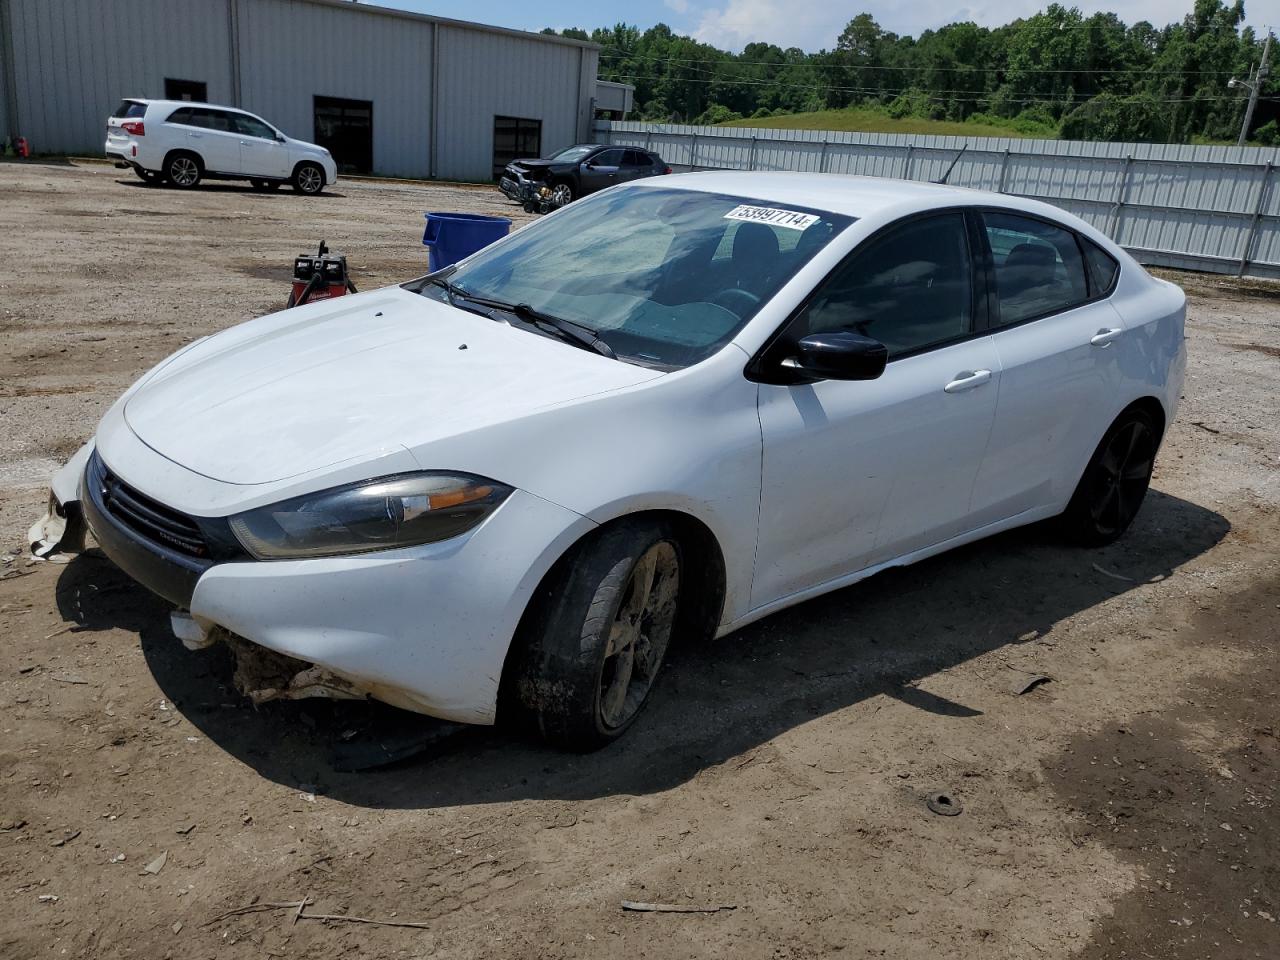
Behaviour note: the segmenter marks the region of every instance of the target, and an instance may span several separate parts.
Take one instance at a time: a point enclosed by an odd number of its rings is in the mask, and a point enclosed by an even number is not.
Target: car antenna
[[[940,179],[933,181],[935,184],[946,185],[948,182],[948,178],[963,154],[967,150],[968,146],[967,141],[960,150]]]

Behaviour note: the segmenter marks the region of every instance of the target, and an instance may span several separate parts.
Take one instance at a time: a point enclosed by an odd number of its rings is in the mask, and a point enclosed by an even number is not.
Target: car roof
[[[788,172],[709,171],[635,181],[636,186],[676,188],[726,194],[803,207],[863,218],[890,211],[898,212],[947,206],[988,204],[1038,211],[1042,207],[1062,219],[1064,212],[1035,202],[970,188],[888,178],[850,175]]]

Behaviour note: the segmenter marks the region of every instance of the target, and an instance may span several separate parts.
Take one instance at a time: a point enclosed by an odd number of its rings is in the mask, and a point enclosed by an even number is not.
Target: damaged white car
[[[574,203],[440,273],[402,285],[276,313],[195,342],[148,372],[109,410],[92,439],[54,479],[50,515],[32,530],[39,550],[75,548],[86,525],[104,552],[133,578],[175,605],[175,629],[192,648],[224,638],[270,662],[247,683],[256,699],[307,694],[370,697],[441,718],[483,724],[512,719],[569,748],[594,748],[622,734],[647,702],[670,643],[732,630],[785,606],[998,531],[1054,516],[1074,539],[1097,545],[1121,535],[1139,509],[1183,380],[1185,298],[1083,221],[1035,201],[925,184],[805,174],[704,173],[621,186]]]

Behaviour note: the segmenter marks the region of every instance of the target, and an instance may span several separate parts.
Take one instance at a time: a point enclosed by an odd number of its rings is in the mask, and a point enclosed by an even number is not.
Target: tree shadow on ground
[[[89,631],[116,628],[138,633],[148,665],[165,696],[212,742],[271,780],[291,786],[306,783],[343,802],[375,808],[419,808],[528,799],[574,799],[665,791],[796,726],[883,694],[937,716],[942,724],[960,724],[982,712],[980,705],[957,704],[918,688],[914,682],[987,652],[1052,632],[1055,624],[1133,588],[1163,578],[1219,542],[1231,528],[1224,517],[1204,507],[1152,490],[1135,525],[1119,543],[1096,551],[1065,547],[1042,525],[1009,532],[806,602],[720,639],[673,649],[653,701],[622,741],[591,755],[568,755],[540,746],[519,731],[468,728],[397,764],[359,773],[341,773],[334,763],[334,748],[411,742],[446,728],[434,720],[369,702],[302,701],[251,706],[232,689],[232,659],[222,646],[191,654],[170,634],[167,605],[133,583],[95,550],[70,563],[59,580],[58,603],[63,616]]]

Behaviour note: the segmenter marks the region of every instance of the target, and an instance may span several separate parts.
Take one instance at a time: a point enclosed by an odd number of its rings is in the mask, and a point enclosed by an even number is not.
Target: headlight
[[[310,558],[354,554],[434,542],[454,537],[476,526],[512,492],[511,487],[476,476],[451,473],[412,473],[378,479],[302,496],[231,517],[230,525],[240,543],[258,560]]]

